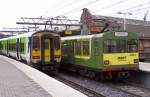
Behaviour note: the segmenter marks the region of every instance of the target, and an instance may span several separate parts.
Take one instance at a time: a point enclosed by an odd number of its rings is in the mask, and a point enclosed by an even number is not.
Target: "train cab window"
[[[104,52],[107,53],[111,53],[116,52],[117,48],[116,50],[117,46],[117,42],[114,40],[105,40],[104,43]]]
[[[117,40],[117,49],[116,47],[117,51],[117,52],[121,53],[126,52],[126,41],[124,40]]]
[[[84,56],[89,56],[89,41],[83,41],[82,43],[83,55]]]
[[[137,52],[138,50],[138,41],[136,40],[130,40],[127,42],[127,46],[128,52]]]
[[[44,49],[49,49],[49,40],[47,39],[45,40],[44,41]]]
[[[75,55],[81,55],[81,41],[76,41],[75,44]]]
[[[108,40],[104,41],[104,52],[107,53],[122,53],[126,52],[126,41],[124,40]]]
[[[39,49],[40,47],[40,43],[39,45],[40,41],[39,43],[39,37],[37,36],[33,36],[33,40],[32,45],[33,45],[33,49]]]
[[[60,49],[60,39],[58,38],[57,37],[54,41],[54,45],[56,49]]]

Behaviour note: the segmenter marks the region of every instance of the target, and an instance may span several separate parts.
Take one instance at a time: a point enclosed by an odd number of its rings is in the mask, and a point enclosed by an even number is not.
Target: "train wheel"
[[[98,81],[102,80],[101,79],[102,74],[100,73],[96,73],[95,76],[94,80]]]

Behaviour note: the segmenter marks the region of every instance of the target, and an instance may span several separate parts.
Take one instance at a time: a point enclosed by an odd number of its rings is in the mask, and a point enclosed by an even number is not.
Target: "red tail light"
[[[33,59],[40,59],[40,56],[32,56]]]

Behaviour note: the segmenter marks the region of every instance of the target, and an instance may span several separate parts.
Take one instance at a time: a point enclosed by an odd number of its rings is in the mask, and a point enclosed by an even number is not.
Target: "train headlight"
[[[109,64],[109,60],[104,60],[104,64],[107,65]]]
[[[138,63],[140,61],[138,59],[134,59],[134,63]]]

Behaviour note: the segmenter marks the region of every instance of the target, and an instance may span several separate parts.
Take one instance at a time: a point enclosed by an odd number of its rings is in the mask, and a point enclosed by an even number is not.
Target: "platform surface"
[[[72,88],[62,83],[51,77],[50,77],[43,73],[21,62],[19,62],[15,60],[2,55],[0,55],[0,97],[87,97],[87,96]]]
[[[5,60],[0,56],[0,97],[53,97],[48,93],[40,86],[27,76],[22,72],[19,70],[13,65],[7,61]]]
[[[142,62],[140,62],[139,65],[140,70],[143,71],[150,72],[150,63]]]

